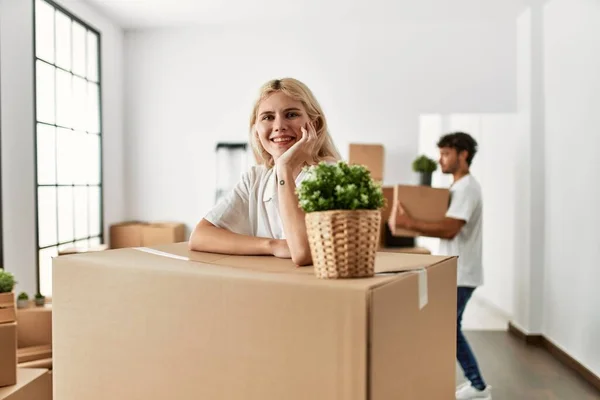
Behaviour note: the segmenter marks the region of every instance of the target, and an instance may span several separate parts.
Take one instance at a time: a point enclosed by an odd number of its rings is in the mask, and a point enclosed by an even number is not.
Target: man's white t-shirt
[[[458,286],[476,287],[483,284],[482,245],[482,218],[483,206],[481,188],[479,184],[473,176],[469,174],[456,181],[450,188],[450,204],[446,217],[467,221],[454,239],[441,239],[439,253],[443,255],[458,256],[458,275],[457,282]]]
[[[250,168],[247,172],[243,174],[241,179],[232,191],[222,198],[207,214],[204,218],[215,226],[226,229],[235,233],[252,236],[279,239],[285,239],[282,222],[280,218],[277,198],[278,194],[275,168],[269,168],[263,165],[257,165]],[[309,175],[303,170],[295,180],[296,187]]]

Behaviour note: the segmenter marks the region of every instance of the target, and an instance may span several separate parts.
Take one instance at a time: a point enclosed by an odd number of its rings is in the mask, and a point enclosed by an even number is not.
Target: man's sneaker
[[[456,392],[456,400],[492,400],[491,392],[491,388],[488,384],[484,390],[479,390],[473,387],[470,382],[467,382],[457,387]]]

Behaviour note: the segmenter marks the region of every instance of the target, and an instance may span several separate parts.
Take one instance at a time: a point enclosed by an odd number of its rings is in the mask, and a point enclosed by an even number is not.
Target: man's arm
[[[445,239],[453,239],[460,232],[466,221],[447,217],[440,221],[431,222],[422,221],[413,219],[411,224],[406,228],[416,231],[424,236],[435,237]]]
[[[466,222],[464,220],[447,217],[440,221],[430,222],[423,221],[412,218],[403,208],[401,204],[398,203],[393,206],[388,223],[392,232],[397,227],[403,228],[415,231],[424,236],[435,237],[445,239],[453,239],[460,231]]]

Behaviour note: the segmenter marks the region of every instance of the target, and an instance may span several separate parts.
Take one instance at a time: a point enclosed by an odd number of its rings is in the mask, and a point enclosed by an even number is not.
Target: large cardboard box
[[[449,206],[450,198],[450,193],[448,189],[436,188],[425,186],[401,185],[396,185],[394,188],[394,195],[393,200],[398,200],[409,215],[417,219],[430,222],[440,221],[444,219]],[[407,237],[416,237],[420,235],[418,232],[397,227],[390,224],[391,231],[394,236]]]
[[[0,400],[52,400],[52,374],[46,369],[25,369],[19,368],[17,374],[17,381],[14,385],[2,388],[0,388]]]
[[[16,384],[17,380],[17,327],[15,322],[7,323],[0,324],[0,387],[12,385]]]
[[[45,306],[19,309],[17,311],[18,348],[24,348],[36,346],[52,345],[52,305],[46,304]]]
[[[168,222],[160,223],[128,222],[112,225],[110,228],[110,248],[114,249],[134,247],[143,247],[182,242],[186,240],[185,235],[185,225],[180,223],[172,223]]]
[[[61,400],[145,399],[276,400],[367,400],[401,399],[422,400],[449,400],[454,398],[455,381],[456,305],[456,258],[408,254],[378,253],[376,260],[378,276],[363,279],[321,280],[316,278],[312,267],[298,268],[291,261],[268,257],[232,256],[190,252],[183,243],[147,249],[123,249],[114,251],[73,255],[55,258],[53,266],[54,341],[53,345],[55,397]],[[103,295],[89,296],[99,288],[106,289]]]
[[[356,164],[365,165],[369,170],[373,179],[376,181],[383,181],[384,175],[384,146],[380,144],[349,144],[349,164]]]

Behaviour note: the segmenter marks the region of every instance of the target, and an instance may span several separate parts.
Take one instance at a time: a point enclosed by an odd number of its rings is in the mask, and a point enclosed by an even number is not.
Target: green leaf
[[[308,177],[295,189],[298,195],[300,207],[306,212],[310,212],[334,210],[374,210],[382,208],[384,204],[384,198],[381,186],[372,179],[369,170],[363,165],[349,165],[345,162],[340,161],[335,164],[322,162],[316,166],[304,167]]]

